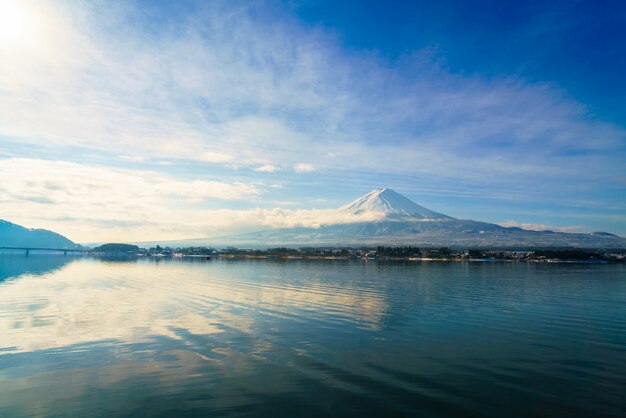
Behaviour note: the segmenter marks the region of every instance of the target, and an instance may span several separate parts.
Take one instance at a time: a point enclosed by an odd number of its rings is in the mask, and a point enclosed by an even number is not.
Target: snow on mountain
[[[320,218],[315,227],[305,226],[268,229],[256,232],[231,236],[173,242],[166,244],[177,246],[193,245],[240,246],[264,248],[276,246],[340,246],[411,245],[431,247],[486,248],[530,249],[545,248],[626,248],[626,239],[608,233],[598,232],[591,234],[525,230],[517,227],[505,227],[490,223],[453,218],[430,210],[389,189],[376,189],[355,201],[330,212],[331,217],[325,212],[326,219]]]
[[[362,215],[368,213],[382,213],[384,218],[391,219],[406,219],[435,220],[454,219],[448,216],[428,209],[417,204],[400,194],[388,188],[374,190],[351,203],[340,207],[337,211],[357,215]]]

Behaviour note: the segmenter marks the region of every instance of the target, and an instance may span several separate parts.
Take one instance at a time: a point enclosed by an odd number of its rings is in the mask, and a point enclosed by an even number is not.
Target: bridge
[[[84,253],[89,252],[89,250],[83,249],[77,249],[55,248],[48,248],[26,247],[6,247],[0,246],[0,250],[18,250],[25,251],[25,255],[29,255],[30,251],[48,251],[63,252],[65,256],[69,252],[80,253]]]

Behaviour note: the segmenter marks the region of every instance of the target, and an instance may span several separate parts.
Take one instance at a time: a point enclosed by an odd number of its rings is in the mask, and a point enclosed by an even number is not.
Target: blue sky
[[[601,230],[626,235],[626,86],[626,8],[617,2],[504,2],[488,1],[396,2],[354,1],[104,2],[37,2],[1,0],[2,15],[14,17],[0,34],[0,217],[26,226],[51,228],[80,242],[151,240],[203,237],[273,227],[316,224],[333,221],[331,210],[377,187],[390,187],[426,207],[454,216],[510,225],[587,232]]]
[[[305,1],[292,3],[292,10],[302,19],[312,25],[320,25],[336,33],[344,46],[351,48],[376,51],[382,56],[392,60],[423,48],[429,48],[450,72],[465,74],[479,74],[483,77],[517,76],[528,82],[544,83],[551,82],[585,104],[590,110],[606,120],[623,123],[626,113],[626,104],[623,99],[626,89],[626,80],[622,76],[626,71],[626,46],[625,37],[626,8],[621,1],[532,1],[520,2],[447,0],[435,2],[399,1],[392,7],[382,1]]]

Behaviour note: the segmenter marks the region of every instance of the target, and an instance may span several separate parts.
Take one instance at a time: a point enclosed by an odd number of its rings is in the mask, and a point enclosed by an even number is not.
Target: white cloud
[[[208,232],[201,228],[208,225],[201,210],[197,206],[207,202],[251,199],[262,193],[257,185],[238,182],[231,183],[203,180],[186,180],[151,171],[87,166],[69,162],[26,159],[0,160],[0,200],[3,206],[3,218],[28,226],[52,229],[78,241],[123,240],[128,241],[167,236],[184,237]]]
[[[550,84],[531,84],[515,78],[484,78],[449,73],[437,65],[437,58],[420,51],[395,63],[343,49],[333,37],[284,15],[270,21],[258,19],[255,6],[229,2],[199,2],[197,14],[181,15],[159,28],[158,36],[144,32],[145,13],[129,3],[85,2],[38,2],[46,21],[30,48],[0,50],[0,146],[19,144],[24,151],[13,155],[33,156],[33,150],[74,150],[130,162],[153,162],[155,169],[211,178],[220,175],[221,182],[182,183],[164,174],[150,173],[149,187],[163,195],[144,208],[147,214],[166,199],[168,208],[178,202],[180,212],[170,211],[160,219],[168,225],[162,236],[180,236],[198,231],[171,222],[171,218],[198,216],[182,203],[196,205],[212,193],[237,196],[238,185],[234,172],[240,167],[272,173],[286,190],[294,181],[283,168],[292,167],[297,174],[318,170],[347,185],[385,176],[406,187],[423,187],[441,194],[462,196],[488,189],[491,195],[551,197],[553,192],[579,187],[584,191],[606,183],[604,178],[624,176],[623,130],[592,115],[587,109]],[[31,210],[20,218],[30,225],[43,212]],[[26,193],[31,205],[54,197]],[[157,176],[172,186],[150,184]],[[127,219],[121,212],[119,222],[136,222]],[[235,185],[225,191],[218,184]]]
[[[120,155],[118,158],[125,161],[136,162],[141,163],[149,161],[146,157],[137,155]]]
[[[256,172],[263,172],[272,173],[276,171],[276,167],[273,165],[269,164],[265,164],[255,169]]]
[[[299,163],[294,166],[294,171],[297,173],[306,173],[311,172],[315,170],[315,168],[312,164],[306,163]]]
[[[200,157],[201,160],[206,162],[213,163],[223,163],[228,162],[233,160],[233,156],[228,154],[215,152],[204,152]]]
[[[64,42],[46,43],[45,54],[4,59],[0,72],[0,135],[15,137],[24,142],[77,146],[126,155],[141,155],[154,160],[168,158],[257,167],[271,160],[282,166],[299,166],[303,160],[319,169],[328,167],[354,171],[441,176],[454,180],[497,183],[505,175],[548,176],[567,180],[579,174],[581,162],[599,176],[614,174],[617,161],[609,155],[580,156],[580,151],[609,149],[618,146],[625,132],[609,124],[587,116],[586,109],[547,85],[531,85],[515,79],[484,80],[445,73],[426,53],[405,59],[417,70],[407,78],[399,69],[371,58],[345,53],[322,31],[301,26],[286,16],[271,25],[257,20],[249,7],[218,4],[205,4],[195,15],[179,16],[184,32],[163,27],[158,37],[149,37],[136,25],[123,24],[140,12],[129,5],[105,6],[89,3],[74,6],[74,11],[62,9],[58,3],[44,3],[50,11],[49,31]],[[519,154],[526,155],[521,165]]]
[[[585,230],[585,226],[560,226],[562,227],[533,223],[528,223],[518,222],[514,220],[510,220],[500,223],[501,226],[508,227],[517,227],[528,230],[541,231],[545,231],[570,232],[581,232]]]
[[[373,212],[358,214],[348,213],[334,209],[315,209],[255,208],[244,210],[211,210],[205,211],[205,218],[219,220],[219,224],[230,228],[238,226],[251,228],[261,226],[276,228],[306,227],[313,228],[317,228],[323,225],[374,221],[380,220],[385,214]]]

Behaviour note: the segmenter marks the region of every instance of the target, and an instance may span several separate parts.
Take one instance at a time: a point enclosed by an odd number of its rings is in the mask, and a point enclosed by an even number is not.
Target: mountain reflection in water
[[[0,282],[27,274],[36,275],[42,275],[48,272],[61,268],[74,259],[73,257],[62,257],[55,255],[33,255],[27,256],[12,254],[0,254]]]

